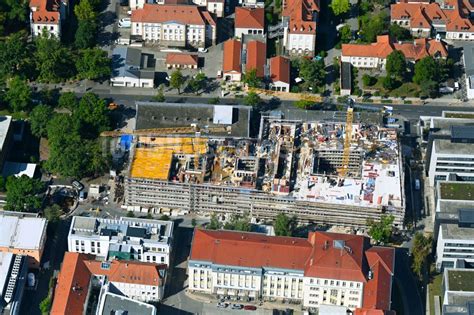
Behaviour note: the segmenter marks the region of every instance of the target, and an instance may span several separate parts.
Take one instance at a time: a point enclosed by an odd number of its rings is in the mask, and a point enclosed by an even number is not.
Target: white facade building
[[[192,46],[193,47],[204,47],[215,44],[216,38],[216,24],[209,12],[193,5],[159,5],[145,4],[143,8],[133,11],[131,18],[132,23],[131,32],[132,35],[141,36],[143,40],[151,42],[157,42],[165,46],[182,47]]]
[[[41,35],[45,32],[51,36],[59,38],[61,37],[61,24],[66,18],[68,14],[68,1],[64,0],[33,0],[29,2],[30,12],[30,26],[31,34],[35,37]]]
[[[71,226],[68,237],[68,251],[95,255],[106,259],[110,259],[114,257],[129,260],[135,260],[143,262],[158,263],[169,265],[169,258],[172,247],[173,221],[163,221],[131,218],[109,219],[82,217],[75,216],[72,220]]]
[[[288,237],[271,237],[254,233],[244,233],[225,231],[213,231],[195,230],[192,248],[188,266],[188,277],[189,290],[219,296],[238,296],[252,300],[289,301],[300,304],[306,309],[315,310],[324,305],[338,306],[346,311],[353,311],[359,308],[373,308],[369,304],[380,299],[383,310],[390,310],[390,302],[394,257],[393,249],[377,247],[368,248],[369,244],[362,236],[316,232],[309,235],[308,240]],[[356,260],[368,265],[366,267],[359,266]],[[385,283],[382,290],[377,283]],[[367,275],[362,271],[369,270]]]

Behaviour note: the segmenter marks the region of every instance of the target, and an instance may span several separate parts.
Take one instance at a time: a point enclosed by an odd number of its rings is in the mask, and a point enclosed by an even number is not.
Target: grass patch
[[[384,104],[389,104],[393,102],[390,100],[381,100],[381,103]]]
[[[467,183],[469,182],[462,183],[458,182],[454,183],[444,182],[440,182],[440,195],[442,199],[459,200],[474,200],[474,183]]]
[[[434,297],[436,296],[440,296],[441,300],[441,306],[442,304],[442,282],[443,274],[441,273],[434,276],[429,287],[429,296],[430,310],[430,314],[434,315],[435,314],[434,307]]]
[[[451,112],[447,112],[449,113],[445,113],[445,117],[448,118],[461,118],[474,119],[474,113],[469,113]]]
[[[11,112],[11,111],[7,109],[2,109],[4,110],[0,110],[0,116],[12,116],[12,118],[18,120],[22,119],[23,120],[27,118],[28,116],[26,112]]]
[[[373,89],[377,90],[383,95],[387,95],[393,97],[418,97],[420,92],[420,89],[418,85],[412,82],[403,83],[402,85],[397,88],[390,91],[383,88],[383,77],[379,77],[377,81],[374,86],[370,88]]]
[[[414,103],[410,100],[406,100],[405,99],[404,104],[411,104]]]

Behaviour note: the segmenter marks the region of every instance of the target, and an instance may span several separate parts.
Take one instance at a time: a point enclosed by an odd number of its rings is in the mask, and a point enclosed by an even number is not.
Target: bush
[[[389,104],[393,102],[390,100],[381,100],[381,103],[384,104]]]
[[[368,103],[372,103],[375,102],[371,99],[364,99],[363,102]]]
[[[367,74],[364,74],[362,77],[362,81],[365,87],[366,86],[373,86],[377,81],[378,80],[374,77]]]
[[[408,100],[406,100],[405,99],[404,104],[412,104],[412,101]]]

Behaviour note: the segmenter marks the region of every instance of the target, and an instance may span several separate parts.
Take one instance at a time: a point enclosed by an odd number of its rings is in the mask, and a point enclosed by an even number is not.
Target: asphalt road
[[[418,287],[413,273],[410,268],[410,258],[408,255],[408,250],[403,248],[397,248],[396,253],[394,283],[399,289],[397,294],[400,294],[404,309],[403,314],[408,315],[419,315],[424,313],[423,301],[417,288]]]

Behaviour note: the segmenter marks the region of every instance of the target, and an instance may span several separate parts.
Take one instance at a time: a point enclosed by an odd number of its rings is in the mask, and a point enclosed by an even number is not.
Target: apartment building
[[[131,10],[143,9],[145,4],[171,5],[185,5],[192,4],[196,5],[200,7],[207,8],[207,12],[208,11],[213,14],[218,18],[224,17],[225,12],[226,8],[226,4],[225,0],[191,0],[193,1],[185,0],[147,0],[149,1],[141,0],[130,0],[130,6]]]
[[[315,310],[324,305],[336,306],[341,311],[353,311],[359,308],[390,310],[391,289],[394,266],[394,249],[379,247],[371,247],[368,238],[353,235],[319,232],[311,232],[307,239],[288,237],[267,236],[262,234],[227,231],[214,231],[195,229],[188,266],[189,290],[213,295],[230,296],[238,296],[252,300],[283,300],[302,304],[305,309]]]
[[[434,2],[417,2],[401,1],[391,5],[391,23],[397,24],[410,30],[413,36],[418,37],[432,37],[437,36],[452,40],[474,40],[474,25],[470,19],[471,10],[466,5],[467,1],[457,0],[442,0]]]
[[[270,81],[269,86],[270,89],[275,91],[288,92],[290,91],[290,59],[282,56],[276,56],[269,59],[269,69],[270,73],[269,78]]]
[[[120,259],[163,264],[169,265],[169,259],[172,248],[173,222],[132,218],[109,219],[89,217],[73,216],[68,236],[68,251],[95,255],[104,259],[111,259],[116,258]]]
[[[315,52],[316,38],[316,31],[320,7],[319,0],[284,0],[283,3],[282,19],[283,29],[283,45],[286,51],[291,55],[304,55],[313,56]]]
[[[97,310],[95,314],[98,315],[124,314],[137,315],[156,315],[157,311],[156,306],[142,302],[129,298],[125,296],[110,292],[110,285],[108,284],[102,288],[99,296],[99,300]]]
[[[13,253],[0,252],[0,313],[10,315],[21,315],[20,310],[25,286],[26,286],[28,266],[28,261],[26,256],[11,254]]]
[[[216,22],[209,12],[202,8],[194,5],[168,5],[144,4],[143,8],[132,11],[131,20],[132,24],[131,29],[131,35],[140,36],[144,41],[158,43],[163,46],[182,47],[204,47],[215,44],[216,40]]]
[[[30,12],[30,27],[32,36],[38,36],[44,33],[60,38],[61,36],[61,23],[66,19],[68,12],[68,0],[30,0],[29,4]]]
[[[2,211],[4,212],[0,212],[0,252],[12,253],[12,254],[28,256],[29,268],[39,268],[46,240],[47,220],[43,218],[39,218],[34,215],[30,215],[22,213]]]
[[[167,266],[148,263],[115,260],[111,261],[101,261],[95,260],[93,256],[84,254],[66,252],[63,261],[54,293],[54,297],[52,302],[51,315],[77,314],[83,314],[87,308],[92,306],[93,301],[89,297],[91,290],[95,289],[100,290],[105,286],[109,286],[111,290],[134,300],[145,302],[155,302],[160,301],[163,297]]]
[[[265,12],[263,8],[252,8],[236,7],[235,12],[234,29],[235,27],[234,36],[240,38],[244,35],[264,35],[264,28]]]
[[[377,43],[367,44],[342,44],[342,50],[341,61],[351,63],[352,66],[359,68],[379,68],[384,69],[386,64],[387,57],[395,50],[401,51],[404,55],[407,61],[414,63],[425,57],[431,56],[437,58],[447,58],[448,52],[445,44],[442,40],[422,39],[416,39],[412,42],[405,42],[393,43],[388,35],[377,36]]]
[[[280,213],[297,216],[301,222],[308,222],[365,228],[369,218],[379,220],[383,213],[394,214],[395,226],[402,227],[403,223],[405,204],[403,189],[403,170],[400,164],[400,153],[396,131],[366,122],[359,121],[353,125],[353,146],[349,154],[348,172],[341,178],[337,170],[342,168],[343,138],[334,136],[339,132],[343,134],[344,122],[287,120],[274,117],[263,117],[259,139],[219,136],[200,137],[184,136],[180,137],[146,136],[136,138],[130,154],[130,164],[125,181],[125,205],[131,210],[167,212],[171,209],[188,212],[229,214],[248,212],[258,219],[271,220]],[[208,116],[203,116],[200,121],[210,121]],[[232,112],[232,121],[239,116]],[[372,154],[366,154],[370,147]],[[228,129],[232,134],[235,129]],[[162,150],[165,145],[169,150]]]
[[[155,71],[155,61],[152,54],[144,54],[138,49],[122,46],[114,47],[112,54],[112,72],[110,80],[110,84],[113,86],[136,87],[154,88]]]
[[[436,205],[435,230],[435,237],[437,241],[436,252],[436,269],[441,270],[448,268],[453,268],[461,261],[468,263],[474,263],[474,182],[450,181],[439,181],[436,185],[435,197]]]
[[[470,315],[474,309],[474,270],[461,268],[449,268],[444,270],[442,282],[442,299],[443,315]]]

